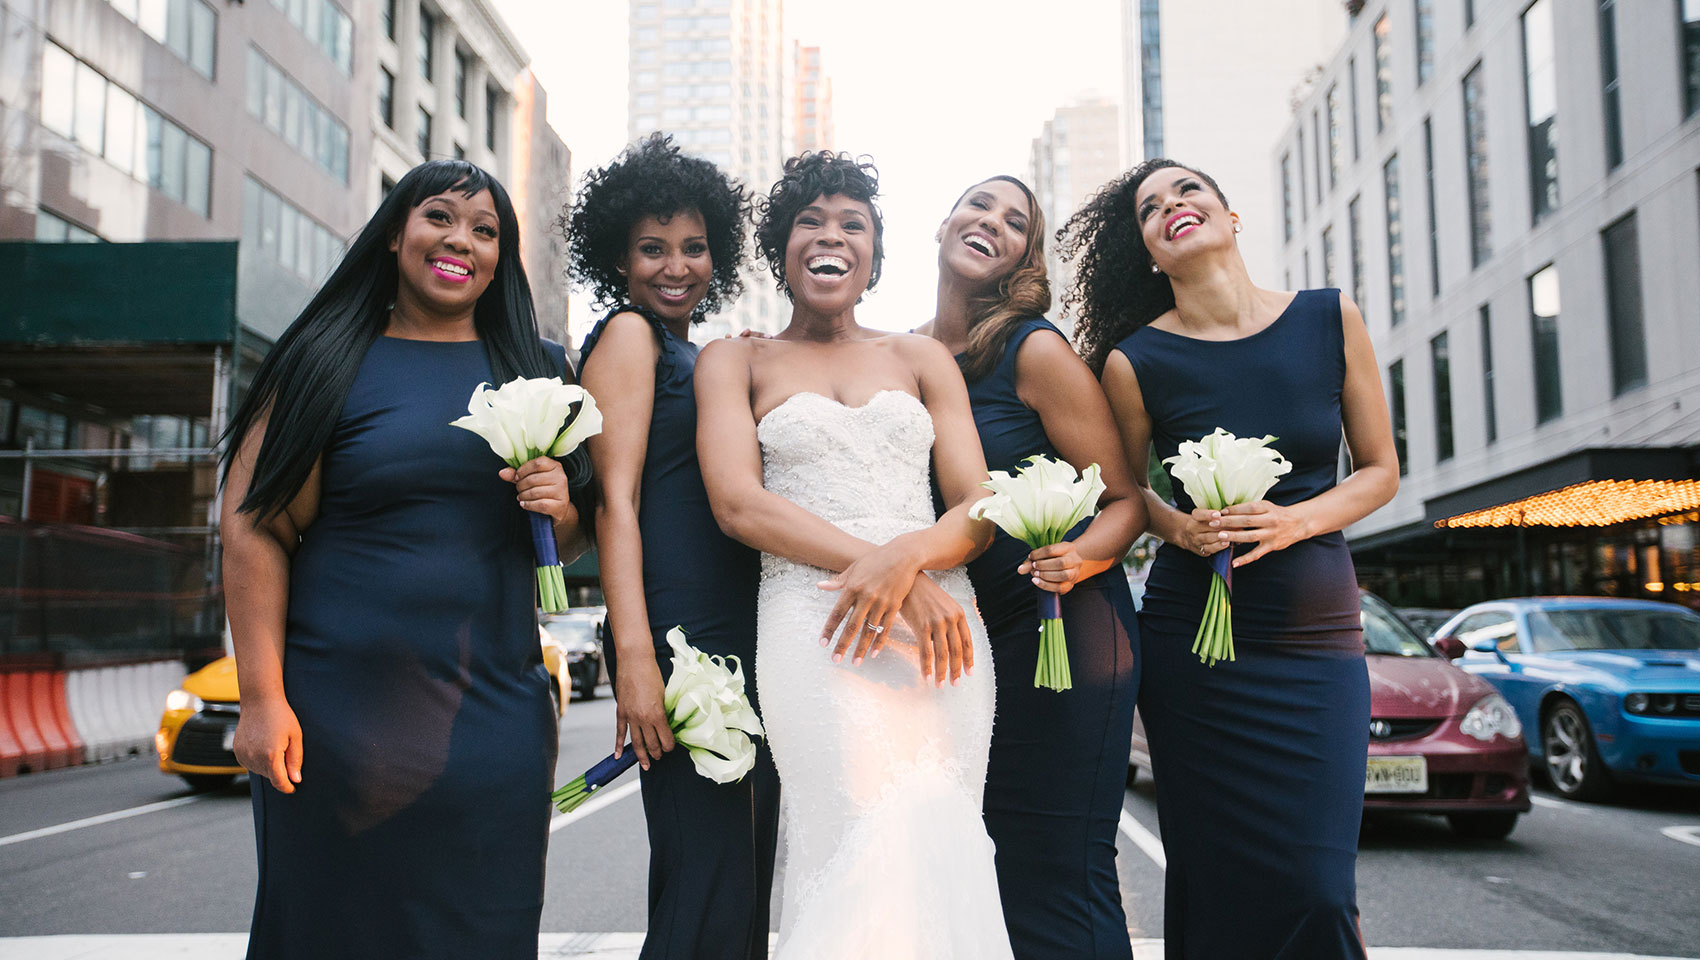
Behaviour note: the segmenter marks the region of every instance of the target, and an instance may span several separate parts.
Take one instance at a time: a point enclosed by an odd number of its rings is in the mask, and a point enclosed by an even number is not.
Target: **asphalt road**
[[[1442,819],[1400,815],[1371,821],[1363,828],[1358,892],[1366,936],[1373,946],[1595,951],[1700,957],[1700,791],[1637,791],[1610,805],[1578,805],[1543,795],[1506,842],[1456,840]],[[0,935],[238,932],[247,929],[255,877],[251,814],[244,782],[223,793],[196,796],[146,758],[0,780]],[[552,832],[543,928],[547,932],[642,931],[647,853],[640,802],[629,774]],[[1155,806],[1148,777],[1126,793],[1124,830],[1118,838],[1119,870],[1130,929],[1135,937],[1162,936],[1162,875]],[[612,701],[573,702],[562,724],[559,780],[564,781],[604,755],[612,744]]]

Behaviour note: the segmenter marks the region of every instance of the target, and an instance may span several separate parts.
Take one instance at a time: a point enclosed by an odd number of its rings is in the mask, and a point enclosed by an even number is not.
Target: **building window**
[[[1648,378],[1641,287],[1641,277],[1636,214],[1630,213],[1606,228],[1601,234],[1604,251],[1614,397],[1646,385]]]
[[[492,153],[496,151],[498,125],[500,121],[500,115],[501,95],[499,90],[492,86],[487,86],[485,93],[485,140],[486,148]]]
[[[320,283],[327,277],[343,253],[343,245],[333,232],[253,178],[248,176],[244,183],[242,241],[245,247],[264,253],[307,283]],[[385,178],[386,194],[394,185]]]
[[[1432,118],[1425,117],[1423,126],[1425,158],[1425,175],[1428,236],[1429,270],[1431,282],[1431,296],[1438,297],[1440,292],[1440,285],[1438,251],[1438,224],[1436,212],[1435,182],[1432,129]]]
[[[1290,242],[1294,234],[1292,178],[1291,173],[1291,153],[1283,153],[1281,160],[1281,175],[1283,230],[1284,241]]]
[[[1348,227],[1352,278],[1351,282],[1353,303],[1361,305],[1363,302],[1363,285],[1364,263],[1362,254],[1360,196],[1353,196],[1348,205]]]
[[[453,155],[456,160],[466,160],[466,149],[458,142],[452,143],[452,151]]]
[[[1338,85],[1332,85],[1327,92],[1326,101],[1328,120],[1328,169],[1329,173],[1328,184],[1331,190],[1335,187],[1340,173],[1342,138],[1344,132],[1342,128],[1342,104]]]
[[[1600,62],[1607,163],[1609,171],[1623,163],[1624,154],[1615,22],[1616,0],[1600,0],[1598,14],[1600,49]]]
[[[1304,127],[1301,120],[1298,125],[1297,134],[1297,148],[1299,195],[1299,208],[1301,222],[1308,218],[1309,200],[1305,167],[1306,141]]]
[[[1392,74],[1389,20],[1384,12],[1375,25],[1373,34],[1377,99],[1377,134],[1382,133],[1391,125],[1393,100],[1392,87]]]
[[[396,38],[397,6],[397,0],[381,0],[381,19],[384,35],[393,42]]]
[[[1140,45],[1143,137],[1144,153],[1146,157],[1164,157],[1162,78],[1161,57],[1160,0],[1139,0],[1141,47]]]
[[[1349,92],[1348,101],[1350,113],[1349,119],[1353,161],[1357,163],[1361,158],[1359,131],[1359,98],[1355,56],[1348,59],[1348,88]]]
[[[113,9],[136,24],[142,31],[167,48],[205,78],[212,80],[214,73],[217,26],[217,15],[213,7],[203,0],[150,0],[138,4],[136,0],[107,0]]]
[[[1452,458],[1454,454],[1454,437],[1452,411],[1448,332],[1444,331],[1431,339],[1431,367],[1435,413],[1436,445],[1437,462],[1443,462]]]
[[[1323,229],[1321,236],[1321,249],[1323,278],[1322,287],[1327,288],[1338,288],[1337,277],[1335,247],[1333,236],[1333,226],[1329,225]]]
[[[1700,0],[1679,0],[1679,15],[1681,19],[1681,44],[1686,91],[1685,95],[1686,115],[1691,116],[1700,111]]]
[[[432,136],[432,114],[421,105],[417,110],[417,120],[416,143],[419,153],[426,159],[430,159]]]
[[[420,76],[429,81],[434,80],[434,50],[436,27],[436,21],[433,14],[421,7],[419,14],[420,18],[417,57]]]
[[[1391,325],[1397,325],[1403,321],[1405,314],[1405,299],[1402,238],[1402,214],[1400,194],[1398,157],[1395,153],[1385,164],[1383,170],[1388,256],[1390,307],[1389,314]]]
[[[1479,61],[1464,78],[1462,83],[1465,131],[1467,187],[1470,220],[1472,269],[1480,266],[1492,257],[1492,225],[1489,183],[1490,172],[1485,111],[1486,97],[1482,76],[1482,65]]]
[[[1559,206],[1556,113],[1556,84],[1552,0],[1537,0],[1522,16],[1526,95],[1526,111],[1533,222],[1538,223]]]
[[[1389,377],[1389,402],[1399,475],[1403,476],[1408,473],[1408,437],[1405,398],[1405,387],[1403,363],[1402,359],[1391,364],[1388,369]]]
[[[83,243],[101,242],[101,238],[94,233],[43,208],[37,210],[34,239],[38,242]]]
[[[43,126],[78,143],[83,149],[204,217],[210,214],[211,147],[49,40],[43,47],[41,117]]]
[[[1528,277],[1528,284],[1531,309],[1531,323],[1535,377],[1537,423],[1544,423],[1560,416],[1563,411],[1562,386],[1559,356],[1559,334],[1560,296],[1558,271],[1553,264]]]
[[[454,90],[456,115],[461,118],[466,118],[466,103],[468,63],[467,55],[457,47],[454,56],[455,65],[454,82]]]
[[[1315,201],[1320,205],[1323,199],[1322,148],[1323,137],[1320,110],[1313,110],[1313,170],[1315,178]]]
[[[330,0],[272,0],[273,5],[285,14],[296,28],[317,45],[346,75],[352,72],[352,20],[343,10]],[[393,16],[393,0],[384,9],[386,16]],[[386,28],[393,36],[393,25],[386,21]]]
[[[1497,426],[1494,359],[1490,308],[1486,303],[1479,307],[1479,332],[1483,379],[1483,401],[1487,444],[1491,444],[1497,441]]]
[[[255,47],[249,46],[247,76],[248,87],[246,100],[249,113],[280,137],[301,155],[314,162],[341,182],[347,183],[350,136],[347,127]],[[393,104],[393,77],[380,68],[380,112],[385,111],[386,91]],[[385,113],[386,124],[394,118]]]
[[[379,67],[379,110],[380,116],[385,126],[393,130],[395,125],[394,114],[395,77],[387,68]]]
[[[1434,39],[1433,0],[1414,0],[1415,37],[1416,45],[1418,84],[1425,83],[1433,73],[1434,57]]]
[[[1475,13],[1475,5],[1474,0],[1464,0],[1464,13],[1466,30],[1473,26],[1476,18]]]
[[[1311,254],[1308,247],[1304,250],[1303,257],[1303,282],[1306,289],[1313,288],[1311,264]]]
[[[395,188],[397,184],[393,179],[386,174],[380,177],[380,200],[386,199]]]

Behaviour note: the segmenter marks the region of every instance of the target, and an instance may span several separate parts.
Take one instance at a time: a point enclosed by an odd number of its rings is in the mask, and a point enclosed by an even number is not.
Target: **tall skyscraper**
[[[1091,99],[1062,107],[1044,124],[1042,134],[1033,140],[1028,177],[1044,216],[1047,229],[1047,265],[1056,307],[1053,315],[1065,329],[1072,326],[1072,319],[1061,312],[1062,297],[1073,274],[1071,266],[1061,261],[1053,234],[1099,187],[1119,174],[1120,132],[1120,106],[1110,99]]]
[[[787,84],[781,0],[629,0],[628,139],[636,139],[657,130],[671,134],[686,152],[711,160],[761,195],[778,178],[791,137],[786,122],[792,91]],[[768,331],[778,330],[787,315],[766,272],[751,268],[745,279],[746,292],[735,304],[703,324],[700,336],[713,337],[745,327]]]
[[[796,154],[834,148],[836,138],[833,116],[832,81],[824,71],[822,64],[822,52],[820,47],[795,44],[793,60],[794,80],[793,116],[794,140],[792,152]]]
[[[1276,183],[1268,172],[1268,150],[1292,119],[1292,101],[1345,39],[1349,15],[1340,0],[1224,0],[1212,6],[1211,21],[1232,24],[1235,28],[1197,35],[1198,4],[1179,0],[1122,0],[1125,75],[1124,110],[1138,118],[1124,136],[1124,163],[1129,167],[1145,158],[1163,156],[1200,168],[1218,181],[1244,224],[1240,245],[1253,281],[1265,286],[1278,286],[1277,258],[1283,240]]]

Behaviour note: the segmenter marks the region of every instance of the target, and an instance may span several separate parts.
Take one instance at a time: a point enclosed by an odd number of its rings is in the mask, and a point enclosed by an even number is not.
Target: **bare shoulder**
[[[604,324],[595,349],[591,354],[592,358],[608,355],[617,357],[630,358],[635,355],[646,357],[652,362],[661,349],[655,332],[648,319],[633,311],[623,311],[609,318]]]
[[[892,333],[875,339],[879,343],[887,346],[919,370],[942,365],[955,366],[955,359],[944,344],[930,336],[916,333]]]
[[[1366,327],[1364,319],[1359,307],[1343,290],[1339,295],[1339,303],[1343,326],[1346,333],[1350,336],[1356,331],[1365,331]]]
[[[1058,329],[1040,328],[1035,330],[1022,341],[1016,353],[1018,366],[1033,362],[1048,366],[1059,363],[1072,365],[1085,363]]]

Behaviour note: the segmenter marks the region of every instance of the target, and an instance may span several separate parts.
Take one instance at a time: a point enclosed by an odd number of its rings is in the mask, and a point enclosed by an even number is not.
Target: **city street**
[[[1505,843],[1456,840],[1440,818],[1399,817],[1369,822],[1363,835],[1358,887],[1366,934],[1373,947],[1530,951],[1496,956],[1547,956],[1573,950],[1597,954],[1688,957],[1700,955],[1700,794],[1657,791],[1632,793],[1613,805],[1580,805],[1537,794],[1535,807]],[[254,878],[251,818],[245,783],[213,795],[195,795],[143,759],[0,780],[0,959],[17,960],[81,957],[237,957],[249,916]],[[619,782],[570,817],[558,817],[552,834],[544,924],[546,956],[631,957],[644,923],[646,848],[635,778]],[[1162,853],[1150,780],[1144,776],[1126,795],[1118,861],[1131,934],[1137,943],[1161,937]],[[613,702],[605,697],[572,704],[563,721],[558,779],[565,780],[601,756],[611,741]],[[234,936],[130,940],[63,935],[230,934]],[[1373,951],[1377,957],[1470,956],[1405,949]],[[1161,955],[1147,941],[1140,956]],[[170,943],[182,949],[151,954]]]

